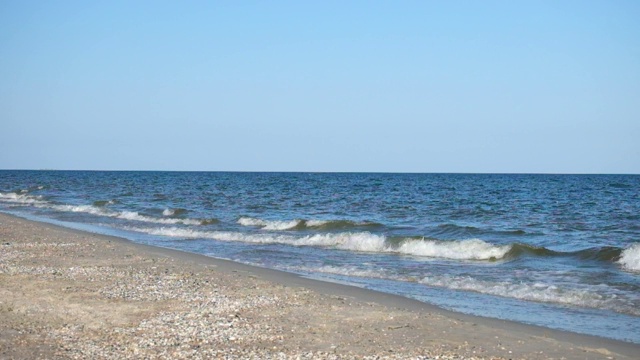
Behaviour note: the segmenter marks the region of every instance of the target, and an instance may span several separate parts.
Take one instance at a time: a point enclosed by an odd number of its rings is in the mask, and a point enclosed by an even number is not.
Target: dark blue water
[[[138,242],[185,250],[408,296],[457,311],[502,318],[640,343],[640,175],[544,175],[249,173],[0,171],[0,211],[96,232],[122,236]]]

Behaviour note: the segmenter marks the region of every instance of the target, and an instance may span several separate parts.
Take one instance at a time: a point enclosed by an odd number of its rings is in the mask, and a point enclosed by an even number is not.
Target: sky
[[[573,1],[181,1],[56,1],[0,0],[0,169],[388,172],[541,173],[640,173],[640,2],[635,0]]]

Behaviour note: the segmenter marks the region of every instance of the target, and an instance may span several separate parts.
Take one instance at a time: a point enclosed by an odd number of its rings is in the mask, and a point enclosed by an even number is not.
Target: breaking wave
[[[23,205],[34,205],[46,204],[47,202],[43,200],[42,196],[32,195],[28,195],[26,190],[22,190],[18,192],[12,192],[4,193],[0,192],[0,201],[6,202]]]
[[[583,307],[609,309],[617,312],[640,316],[640,311],[634,303],[613,294],[607,295],[595,292],[591,289],[570,289],[540,282],[536,283],[488,281],[481,280],[466,276],[449,276],[444,275],[425,277],[417,282],[426,285],[440,287],[456,290],[470,291],[503,297],[538,302],[563,304]]]
[[[151,228],[147,229],[133,228],[129,230],[144,232],[153,235],[191,239],[210,239],[222,241],[232,241],[262,244],[283,244],[295,246],[309,246],[326,247],[344,250],[363,252],[385,253],[455,260],[494,260],[502,258],[510,250],[511,245],[496,246],[478,239],[455,241],[446,241],[406,239],[399,245],[394,245],[383,235],[379,235],[366,232],[351,232],[320,234],[301,236],[266,234],[249,234],[238,232],[212,231],[201,231],[189,229],[172,227],[173,228]]]
[[[40,196],[30,195],[25,192],[23,193],[0,193],[0,201],[21,205],[27,205],[39,208],[46,208],[58,211],[65,212],[84,213],[94,215],[133,221],[137,221],[169,225],[183,224],[184,225],[206,225],[218,222],[218,219],[203,219],[173,218],[169,217],[161,218],[144,215],[134,211],[113,211],[106,208],[106,205],[116,204],[113,200],[107,201],[97,201],[90,205],[69,205],[53,204],[45,200]],[[181,213],[179,212],[185,209],[176,209],[173,214]]]
[[[640,271],[640,244],[635,245],[628,249],[624,250],[614,247],[595,247],[573,252],[560,252],[541,247],[536,247],[519,243],[497,245],[478,239],[472,239],[445,241],[423,238],[391,238],[381,235],[368,232],[319,233],[305,236],[298,236],[291,234],[257,233],[249,233],[225,231],[205,231],[174,227],[163,227],[161,228],[130,228],[130,230],[161,236],[188,239],[209,239],[223,241],[230,241],[260,244],[282,244],[296,246],[315,246],[362,252],[387,253],[428,258],[470,261],[510,261],[524,257],[573,257],[581,260],[617,263],[627,270]]]
[[[163,216],[171,217],[172,216],[178,216],[184,214],[188,212],[188,210],[183,208],[167,208],[162,211]]]
[[[424,285],[455,290],[469,291],[508,298],[513,298],[522,300],[546,303],[552,303],[593,308],[601,308],[637,316],[640,315],[640,310],[637,306],[637,300],[630,299],[624,296],[615,294],[615,289],[608,288],[608,293],[597,293],[590,289],[565,288],[540,282],[523,282],[489,281],[481,280],[468,276],[460,276],[438,275],[421,278],[414,278],[409,276],[389,273],[379,269],[363,268],[352,266],[336,266],[326,265],[317,268],[295,267],[287,269],[296,272],[317,272],[328,274],[355,277],[393,280],[407,282],[416,282]]]
[[[144,215],[134,211],[120,211],[122,212],[111,211],[90,205],[51,205],[50,208],[60,211],[71,212],[78,212],[101,216],[115,218],[132,221],[137,221],[169,225],[181,224],[188,225],[201,225],[212,224],[218,220],[212,219],[166,218],[161,218]]]
[[[242,217],[237,221],[239,225],[259,227],[265,230],[303,230],[307,229],[320,230],[336,230],[354,228],[373,228],[382,227],[383,225],[373,222],[363,221],[359,222],[348,220],[309,220],[299,219],[280,221],[270,220],[266,220],[248,217]]]
[[[622,266],[625,269],[635,272],[640,272],[640,243],[637,243],[626,249],[622,252],[620,257],[618,261]]]
[[[405,241],[401,244],[397,251],[402,254],[451,259],[460,260],[496,260],[504,258],[507,253],[511,250],[512,245],[494,245],[478,239],[468,239],[470,240],[454,241],[418,240]]]
[[[611,262],[609,263],[621,262],[621,256],[627,251],[621,248],[609,246],[597,247],[593,247],[571,252],[564,252],[551,250],[544,247],[538,247],[520,243],[516,243],[505,257],[512,259],[529,256],[530,257],[573,257],[581,260],[594,261]]]
[[[237,221],[239,225],[248,226],[255,226],[260,227],[266,230],[287,230],[292,229],[298,226],[302,222],[301,220],[279,221],[270,221],[252,218],[246,217],[242,217]]]

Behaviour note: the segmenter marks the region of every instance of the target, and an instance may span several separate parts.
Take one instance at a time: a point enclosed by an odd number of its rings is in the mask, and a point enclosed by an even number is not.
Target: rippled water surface
[[[38,220],[120,236],[135,241],[210,255],[408,296],[462,312],[502,318],[640,343],[640,175],[546,175],[247,173],[0,171],[0,210]]]

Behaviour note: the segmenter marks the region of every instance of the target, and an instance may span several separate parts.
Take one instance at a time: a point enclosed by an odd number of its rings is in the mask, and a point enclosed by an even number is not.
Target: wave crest
[[[161,218],[144,215],[134,211],[117,211],[109,210],[106,205],[112,205],[117,202],[113,200],[105,201],[97,201],[90,205],[82,205],[54,204],[45,200],[40,195],[28,195],[25,190],[23,193],[14,193],[16,192],[4,193],[0,192],[0,201],[18,205],[28,205],[40,208],[46,208],[65,212],[84,213],[98,216],[102,216],[127,220],[162,224],[167,225],[183,224],[184,225],[206,225],[218,223],[218,219],[201,219],[179,218]],[[172,215],[178,215],[187,211],[184,209],[173,209]]]
[[[636,272],[640,272],[640,244],[635,244],[630,247],[624,250],[621,255],[618,261],[622,266],[624,268],[628,270]]]
[[[353,266],[338,266],[327,265],[317,268],[299,266],[290,268],[290,270],[300,272],[317,272],[328,274],[354,277],[395,280],[409,282],[416,282],[427,286],[466,291],[536,302],[562,304],[592,308],[604,308],[620,313],[630,314],[636,316],[640,316],[640,309],[637,308],[636,301],[627,297],[616,294],[615,290],[608,288],[613,293],[603,294],[594,292],[590,289],[571,288],[540,282],[524,282],[492,281],[479,279],[469,276],[441,275],[428,276],[421,278],[416,278],[406,275],[389,273],[373,268],[364,268]]]
[[[247,226],[256,226],[261,227],[265,230],[286,230],[291,229],[296,227],[300,224],[301,220],[279,221],[271,221],[253,218],[247,217],[242,217],[237,221],[240,225]]]
[[[47,201],[42,200],[42,196],[36,195],[28,195],[26,190],[23,190],[19,192],[12,192],[4,193],[0,192],[0,201],[7,202],[20,205],[38,205],[45,204]]]
[[[567,289],[554,285],[542,283],[521,283],[486,281],[466,276],[433,276],[423,278],[419,282],[424,285],[440,287],[456,290],[470,291],[504,297],[539,302],[565,304],[593,308],[604,308],[618,312],[631,314],[636,316],[640,315],[640,310],[626,303],[624,299],[620,299],[614,295],[610,296],[605,296],[586,289]]]
[[[167,217],[176,216],[184,214],[188,212],[188,210],[183,208],[167,208],[163,210],[162,214]]]
[[[366,232],[351,232],[318,234],[303,236],[284,235],[264,233],[256,234],[250,234],[239,232],[211,231],[203,231],[173,227],[168,228],[151,228],[147,229],[131,228],[130,230],[148,233],[154,235],[192,239],[209,239],[221,241],[232,241],[261,244],[282,244],[296,246],[312,246],[333,248],[343,250],[362,252],[387,253],[455,260],[495,260],[503,258],[510,249],[511,245],[496,246],[477,239],[457,241],[407,240],[399,246],[392,245],[384,235],[379,235]]]
[[[266,220],[248,217],[242,217],[237,221],[238,225],[260,227],[264,230],[273,230],[277,231],[282,230],[303,230],[307,229],[322,230],[334,230],[354,228],[369,228],[382,226],[381,224],[365,221],[359,222],[348,220],[310,220],[298,219],[277,221],[279,220]]]
[[[442,258],[458,260],[489,260],[493,261],[504,258],[507,253],[512,249],[512,245],[494,245],[478,239],[468,239],[470,240],[454,241],[420,240],[412,240],[401,243],[397,250],[398,252],[409,255],[414,255],[438,258]]]

